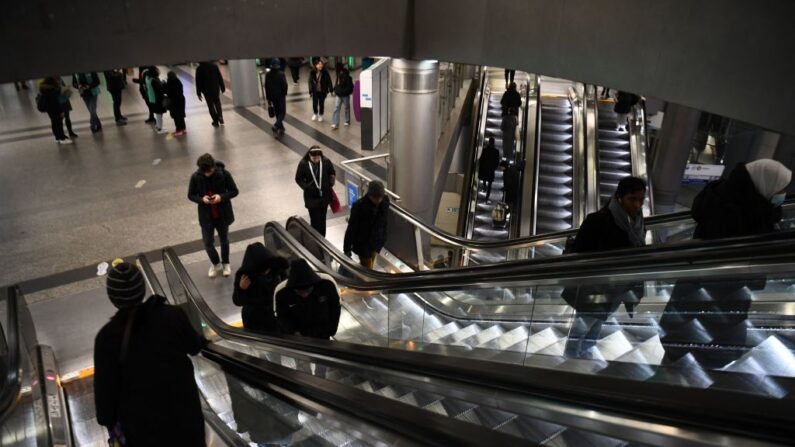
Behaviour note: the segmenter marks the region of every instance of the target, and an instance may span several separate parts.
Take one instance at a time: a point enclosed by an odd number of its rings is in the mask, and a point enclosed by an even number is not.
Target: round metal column
[[[669,103],[666,107],[657,150],[657,154],[651,175],[654,189],[655,213],[660,214],[674,211],[676,202],[681,186],[683,176],[698,127],[701,112],[685,106]]]
[[[239,107],[245,107],[258,105],[260,100],[258,76],[256,62],[253,58],[243,60],[229,60],[228,66],[230,73],[230,80],[234,106]]]

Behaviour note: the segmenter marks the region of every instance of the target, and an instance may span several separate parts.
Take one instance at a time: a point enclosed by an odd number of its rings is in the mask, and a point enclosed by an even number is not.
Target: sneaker
[[[172,136],[177,137],[179,137],[185,135],[186,131],[184,130],[180,130],[182,131],[176,131],[172,133]]]
[[[222,125],[224,125],[225,124],[223,119],[221,117],[219,120],[219,124]]]
[[[79,135],[73,132],[69,134],[69,137],[72,138],[77,138],[78,136]]]
[[[350,122],[345,122],[344,124],[345,126],[349,126],[350,124]]]
[[[323,116],[321,115],[319,115],[317,119],[318,122],[323,122],[324,120],[323,121]]]
[[[311,119],[313,120],[311,121],[317,121],[318,117],[316,114],[313,114]]]
[[[218,122],[214,122],[213,121],[212,126],[217,128],[218,126],[219,128],[219,124]]]
[[[338,125],[336,125],[332,124],[331,127],[332,130],[336,130],[338,129]]]
[[[221,265],[219,264],[217,265],[211,265],[211,266],[208,272],[208,277],[211,278],[215,278],[220,270],[221,270]]]
[[[231,268],[230,264],[226,263],[228,264],[223,264],[223,276],[225,277],[229,277],[231,274]]]
[[[165,134],[169,133],[168,131],[162,128],[157,128],[156,131],[157,134]]]
[[[56,140],[57,143],[60,144],[72,144],[73,142],[72,140],[67,138],[67,139],[60,140]]]

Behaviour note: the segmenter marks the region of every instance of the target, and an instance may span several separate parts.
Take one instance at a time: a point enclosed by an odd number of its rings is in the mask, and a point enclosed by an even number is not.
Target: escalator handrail
[[[18,309],[19,289],[13,285],[8,287],[4,287],[2,292],[7,304],[7,319],[6,342],[8,350],[6,375],[3,378],[3,386],[0,392],[0,424],[15,410],[22,387],[21,365],[22,359],[22,339],[18,314]]]
[[[209,345],[202,350],[203,354],[213,361],[231,366],[244,373],[245,368],[254,371],[245,378],[262,387],[270,388],[274,385],[283,387],[304,397],[346,412],[376,425],[414,439],[424,445],[484,445],[495,441],[500,445],[527,445],[525,441],[472,424],[430,413],[393,400],[329,380],[323,379],[216,345]],[[209,327],[223,338],[245,342],[265,342],[269,339],[279,341],[276,337],[261,336],[247,333],[241,329],[229,326],[214,313],[204,300],[173,249],[167,247],[163,252],[164,262],[168,262],[174,269],[192,305]]]
[[[242,329],[229,326],[216,316],[204,300],[173,249],[165,248],[164,261],[169,258],[179,276],[189,300],[205,318],[209,326],[223,338],[231,338],[239,341],[261,343],[292,351],[307,353],[312,357],[328,357],[425,376],[429,376],[563,402],[626,414],[631,414],[671,423],[776,440],[792,439],[795,415],[790,411],[792,404],[788,399],[776,399],[720,389],[685,388],[665,383],[652,383],[614,377],[589,375],[568,371],[557,371],[501,363],[497,369],[491,361],[447,356],[429,353],[314,339],[289,335],[280,337],[249,333]],[[766,415],[777,415],[778,420],[765,419]]]
[[[160,282],[151,266],[151,264],[147,257],[144,253],[139,253],[136,258],[136,262],[142,271],[145,280],[153,294],[163,297],[167,297],[167,296]]]

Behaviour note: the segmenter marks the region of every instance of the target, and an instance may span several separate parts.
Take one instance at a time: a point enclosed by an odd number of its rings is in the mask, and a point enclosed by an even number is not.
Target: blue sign
[[[346,184],[347,198],[348,206],[351,207],[359,198],[359,188],[357,184],[347,179]]]

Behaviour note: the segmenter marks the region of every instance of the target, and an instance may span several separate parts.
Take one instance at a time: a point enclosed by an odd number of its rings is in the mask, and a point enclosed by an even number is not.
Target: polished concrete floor
[[[17,283],[76,269],[87,269],[109,259],[200,239],[195,205],[186,199],[187,184],[198,156],[206,152],[225,162],[242,192],[233,202],[237,219],[231,231],[259,227],[271,220],[283,221],[294,214],[305,215],[301,192],[293,180],[296,163],[311,144],[321,144],[334,163],[372,153],[360,150],[360,126],[353,118],[352,125],[334,131],[329,127],[335,98],[327,98],[325,123],[311,122],[311,103],[305,82],[308,68],[304,67],[299,85],[289,85],[287,138],[277,142],[270,133],[272,121],[263,107],[233,108],[232,91],[228,88],[223,101],[225,126],[213,129],[205,104],[194,95],[193,66],[161,67],[162,76],[172,68],[183,81],[187,102],[187,136],[157,135],[149,124],[145,124],[146,108],[135,85],[131,81],[123,94],[122,112],[129,117],[129,124],[120,128],[113,124],[111,98],[103,88],[98,105],[104,131],[93,136],[88,129],[88,112],[78,96],[72,98],[72,119],[79,137],[73,145],[56,145],[46,115],[35,110],[35,82],[28,82],[31,89],[17,92],[12,84],[0,85],[0,229],[0,251],[5,256],[0,271],[0,284]],[[166,128],[173,131],[173,121],[165,115]],[[338,183],[338,196],[344,201],[344,187]],[[221,68],[227,78],[226,66]]]

